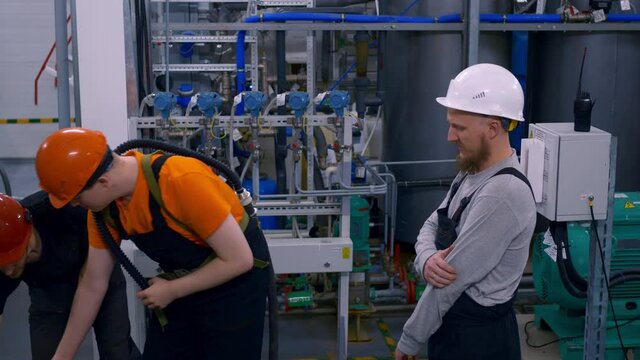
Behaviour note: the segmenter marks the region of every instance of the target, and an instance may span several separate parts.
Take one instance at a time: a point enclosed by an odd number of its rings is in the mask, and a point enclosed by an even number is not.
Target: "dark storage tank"
[[[531,37],[531,59],[535,73],[530,75],[531,92],[528,97],[532,105],[531,122],[573,122],[573,102],[576,97],[579,74],[584,48],[588,48],[582,83],[583,91],[589,91],[596,102],[592,112],[592,125],[610,133],[618,138],[617,156],[616,191],[638,191],[640,187],[640,173],[638,169],[640,129],[640,68],[640,32],[540,32]],[[589,9],[589,0],[580,0],[571,2],[581,11]],[[623,13],[637,12],[640,8],[640,0],[631,0],[631,10]],[[551,12],[559,6],[559,0],[547,2],[547,12]],[[621,13],[620,1],[613,1],[611,13]]]
[[[386,83],[385,106],[383,155],[384,161],[430,160],[455,159],[457,148],[446,141],[448,126],[445,109],[435,101],[436,97],[445,95],[450,81],[463,67],[463,41],[462,32],[423,31],[419,32],[398,31],[388,33],[385,47],[384,68]],[[399,186],[396,241],[413,243],[423,223],[442,201],[447,189],[443,187],[429,187],[419,184],[420,180],[451,178],[456,174],[455,163],[391,166],[398,180],[414,182],[410,187]],[[492,62],[510,69],[511,32],[485,32],[480,35],[479,62]],[[462,13],[465,1],[461,0],[425,1],[416,3],[405,15],[412,16],[438,16],[455,13]],[[481,1],[480,13],[511,13],[511,1]],[[396,1],[386,1],[386,14],[399,15],[410,2]]]

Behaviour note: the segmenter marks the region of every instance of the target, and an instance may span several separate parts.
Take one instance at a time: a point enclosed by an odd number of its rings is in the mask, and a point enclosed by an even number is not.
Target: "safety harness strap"
[[[150,192],[160,207],[170,219],[183,229],[191,234],[196,237],[199,237],[194,231],[172,215],[164,205],[157,180],[152,167],[152,156],[161,152],[154,152],[153,154],[149,154],[143,155],[141,162],[143,173],[147,182]]]
[[[159,175],[159,169],[170,155],[164,155],[164,158],[158,159],[160,165],[155,168],[152,164],[152,156],[158,154],[162,154],[162,152],[155,152],[152,154],[147,154],[143,155],[141,162],[142,169],[149,188],[150,192],[160,207],[176,224],[196,237],[198,236],[194,231],[171,214],[165,207],[162,198],[159,185],[157,179]],[[167,273],[162,274],[167,277],[178,278],[186,275],[205,265],[216,257],[214,252],[210,257],[205,260],[198,268],[192,270],[182,269]],[[245,232],[248,227],[250,219],[249,215],[243,210],[243,216],[238,224],[243,233]],[[254,258],[254,267],[261,269],[266,268],[269,264],[269,262]]]

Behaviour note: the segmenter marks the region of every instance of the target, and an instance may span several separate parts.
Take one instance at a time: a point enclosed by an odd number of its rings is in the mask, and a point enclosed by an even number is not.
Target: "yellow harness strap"
[[[159,185],[153,172],[152,165],[152,156],[156,154],[163,154],[160,152],[155,152],[152,154],[147,154],[143,155],[141,162],[142,169],[150,191],[152,195],[160,207],[176,224],[198,238],[198,236],[195,232],[172,215],[165,207],[162,198]],[[238,224],[244,234],[250,222],[250,218],[246,211],[243,208],[243,216]],[[262,269],[266,268],[269,264],[269,262],[254,258],[254,267]],[[165,273],[169,276],[176,278],[184,276],[196,270],[180,270],[180,275],[174,274],[177,272]],[[215,258],[215,253],[202,263],[198,268],[202,267],[202,266]]]

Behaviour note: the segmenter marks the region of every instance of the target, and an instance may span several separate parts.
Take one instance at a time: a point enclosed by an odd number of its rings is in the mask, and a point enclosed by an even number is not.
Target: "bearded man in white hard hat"
[[[440,97],[435,100],[447,108],[448,131],[447,140],[458,147],[457,164],[460,170],[443,202],[425,222],[417,238],[415,267],[428,284],[413,313],[406,323],[396,351],[396,360],[418,353],[426,343],[429,360],[454,359],[521,359],[518,331],[513,305],[515,294],[528,258],[529,245],[536,222],[536,208],[530,185],[520,170],[516,153],[510,146],[508,133],[524,120],[523,115],[524,96],[519,81],[507,70],[494,64],[478,64],[464,69],[450,83],[446,97]]]

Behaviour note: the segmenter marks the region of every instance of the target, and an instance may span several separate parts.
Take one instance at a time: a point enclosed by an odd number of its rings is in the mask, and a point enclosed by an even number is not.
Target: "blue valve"
[[[196,103],[201,112],[204,114],[205,118],[210,119],[218,110],[222,104],[222,97],[218,93],[214,92],[203,92],[199,94],[199,95]]]
[[[159,113],[163,120],[168,120],[171,111],[176,104],[177,100],[175,94],[168,92],[161,92],[156,94],[154,98],[154,109]]]
[[[338,117],[344,116],[344,108],[348,105],[350,101],[350,97],[348,92],[335,90],[329,93],[328,98],[328,104],[334,111]]]
[[[258,117],[262,109],[266,102],[266,97],[262,92],[254,91],[245,92],[243,96],[243,100],[244,104],[246,110],[250,112],[252,117]]]
[[[194,91],[193,92],[193,87],[192,85],[188,83],[184,83],[179,86],[178,90],[177,101],[178,105],[183,108],[181,109],[187,109]],[[188,115],[190,114],[185,114]]]
[[[308,93],[304,92],[290,92],[288,98],[288,103],[289,107],[293,110],[296,118],[302,117],[308,106],[310,101],[310,97]]]

